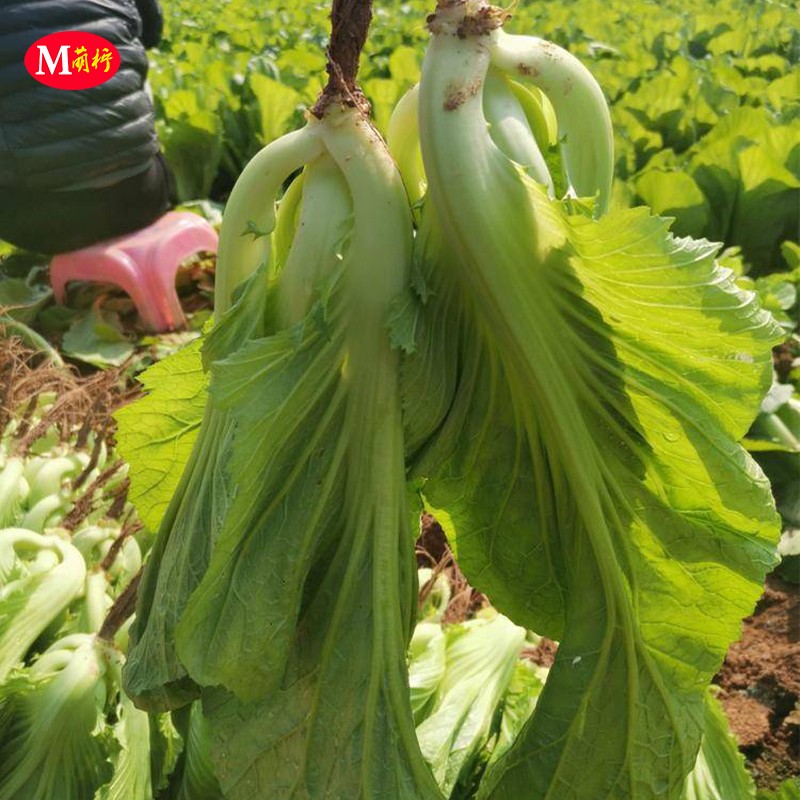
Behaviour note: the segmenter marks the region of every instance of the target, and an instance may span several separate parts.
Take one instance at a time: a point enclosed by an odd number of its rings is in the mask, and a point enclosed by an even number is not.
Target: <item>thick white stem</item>
[[[554,189],[551,175],[531,128],[524,110],[512,89],[503,75],[490,70],[486,77],[483,99],[483,110],[490,127],[490,135],[497,146],[510,158],[527,169],[533,179],[545,185],[550,196],[554,196]]]
[[[347,185],[339,168],[330,156],[326,154],[307,165],[304,171],[301,206],[293,241],[279,278],[278,293],[282,326],[289,327],[300,321],[308,312],[314,297],[319,288],[319,280],[335,267],[341,256],[343,242],[352,213],[352,205]]]
[[[491,55],[492,63],[509,74],[530,81],[545,93],[555,109],[564,164],[573,193],[579,196],[598,196],[598,205],[601,212],[608,209],[613,173],[613,134],[608,106],[600,87],[586,67],[572,54],[556,45],[536,37],[511,35],[497,29],[491,33]]]
[[[427,186],[422,159],[419,140],[418,101],[419,86],[417,85],[407,91],[396,106],[390,119],[387,134],[387,144],[390,152],[396,163],[404,182],[410,203],[415,204],[424,196]]]
[[[220,232],[216,274],[215,311],[218,317],[231,306],[234,289],[253,272],[269,254],[269,235],[275,226],[275,202],[284,180],[297,169],[322,154],[322,145],[317,133],[319,123],[311,119],[306,127],[275,140],[260,151],[248,164],[237,181],[227,203]],[[256,237],[248,231],[250,227],[265,235]]]

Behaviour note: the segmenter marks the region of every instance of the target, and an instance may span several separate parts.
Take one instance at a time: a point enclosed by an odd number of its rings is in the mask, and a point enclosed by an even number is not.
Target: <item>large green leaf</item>
[[[506,756],[486,772],[481,798],[678,798],[694,761],[702,730],[704,689],[759,595],[765,572],[774,565],[777,518],[766,478],[737,442],[745,433],[768,386],[777,327],[751,294],[738,291],[729,272],[714,264],[715,245],[670,236],[667,222],[639,209],[612,214],[597,222],[547,200],[540,188],[457,114],[446,115],[422,102],[423,149],[431,194],[419,244],[431,291],[420,330],[446,329],[426,340],[418,366],[407,365],[408,392],[418,391],[420,375],[441,374],[440,386],[454,385],[447,414],[414,466],[431,509],[443,518],[467,577],[514,622],[561,641],[558,656],[533,717]],[[457,112],[471,114],[467,102]]]
[[[349,797],[404,798],[437,797],[435,786],[418,751],[407,694],[404,657],[410,623],[415,573],[410,562],[411,532],[407,530],[399,410],[378,396],[392,386],[392,360],[372,361],[374,372],[366,383],[343,366],[354,361],[346,339],[339,291],[326,314],[319,307],[296,328],[253,342],[212,366],[212,398],[218,413],[228,413],[235,427],[225,469],[229,483],[239,488],[216,544],[207,574],[190,600],[178,630],[178,652],[193,678],[207,687],[202,699],[213,730],[215,768],[227,798]],[[376,418],[372,403],[377,401],[386,413]]]
[[[207,379],[202,368],[201,354],[202,344],[199,340],[151,367],[137,377],[148,395],[116,411],[115,416],[117,424],[117,445],[119,453],[130,465],[131,486],[129,496],[145,525],[152,531],[157,530],[179,482],[180,476],[194,445],[206,402]]]
[[[213,409],[208,401],[198,344],[157,365],[158,376],[151,395],[129,407],[128,437],[140,449],[127,456],[135,459],[145,477],[154,473],[149,465],[158,454],[150,443],[153,431],[165,431],[156,441],[164,450],[155,470],[167,470],[174,483],[164,492],[163,474],[155,473],[155,482],[147,485],[152,495],[141,493],[134,498],[141,510],[149,495],[163,504],[159,511],[158,533],[137,594],[137,613],[131,629],[131,645],[123,675],[126,690],[140,707],[150,710],[167,710],[184,704],[200,694],[174,650],[174,630],[187,601],[205,573],[217,533],[225,517],[232,490],[225,477],[223,444],[231,434],[231,422],[227,414]],[[246,281],[236,302],[206,339],[206,350],[221,359],[243,342],[264,335],[266,321],[262,312],[267,286],[265,263]],[[181,405],[169,398],[168,387],[180,392],[184,383]]]

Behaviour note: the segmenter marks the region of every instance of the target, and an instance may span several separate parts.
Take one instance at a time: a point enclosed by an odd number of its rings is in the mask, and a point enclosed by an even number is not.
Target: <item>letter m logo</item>
[[[59,48],[55,58],[52,57],[47,45],[38,44],[39,55],[38,68],[36,75],[44,75],[43,65],[47,66],[50,75],[54,74],[60,61],[61,66],[60,75],[71,75],[68,63],[69,45],[65,44]]]

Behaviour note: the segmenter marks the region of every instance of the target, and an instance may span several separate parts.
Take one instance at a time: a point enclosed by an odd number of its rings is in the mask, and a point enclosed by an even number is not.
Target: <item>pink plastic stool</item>
[[[82,249],[55,256],[51,262],[50,279],[57,302],[64,303],[66,283],[73,280],[100,281],[117,285],[131,297],[144,324],[152,331],[161,332],[185,327],[185,320],[175,287],[177,269],[186,258],[200,251],[217,252],[217,235],[213,227],[198,215],[188,212],[169,212],[147,228]]]

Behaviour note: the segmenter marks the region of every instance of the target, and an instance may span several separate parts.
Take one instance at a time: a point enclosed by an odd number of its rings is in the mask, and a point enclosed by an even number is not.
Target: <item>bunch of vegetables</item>
[[[328,86],[303,128],[269,144],[245,169],[229,200],[220,237],[215,325],[200,349],[175,357],[174,374],[207,373],[209,386],[199,418],[183,427],[200,429],[162,521],[141,585],[123,684],[137,706],[159,714],[201,701],[215,775],[225,798],[439,798],[463,790],[468,761],[480,758],[478,798],[681,798],[717,772],[706,748],[721,739],[734,775],[744,775],[706,689],[774,562],[779,525],[767,480],[740,444],[771,381],[771,348],[780,338],[779,326],[715,259],[716,245],[671,236],[668,222],[641,209],[607,213],[612,171],[612,130],[602,91],[579,61],[550,42],[503,33],[506,13],[479,0],[442,0],[427,24],[432,34],[419,87],[397,105],[387,147],[369,123],[354,73],[369,18],[368,3],[335,3]],[[441,520],[467,577],[509,618],[475,619],[451,643],[415,622],[417,581],[412,544],[421,503]],[[470,648],[480,635],[487,674],[470,689],[457,675],[438,679],[434,703],[417,679],[423,666],[437,676],[438,653]],[[517,675],[516,660],[527,629],[560,641],[559,654],[539,695],[540,675]],[[499,737],[486,716],[512,694],[502,714]],[[276,210],[275,202],[287,178],[300,169]]]
[[[31,353],[8,339],[0,361],[0,372],[10,381],[4,388],[0,428],[0,799],[5,800],[149,800],[153,797],[216,800],[220,795],[208,763],[205,724],[198,708],[173,721],[169,716],[149,717],[121,693],[121,673],[128,632],[111,610],[116,600],[123,607],[135,586],[147,540],[138,534],[139,526],[126,499],[126,465],[114,453],[104,432],[94,426],[91,405],[99,399],[58,366],[30,364]],[[18,405],[16,391],[44,386],[45,390]]]

